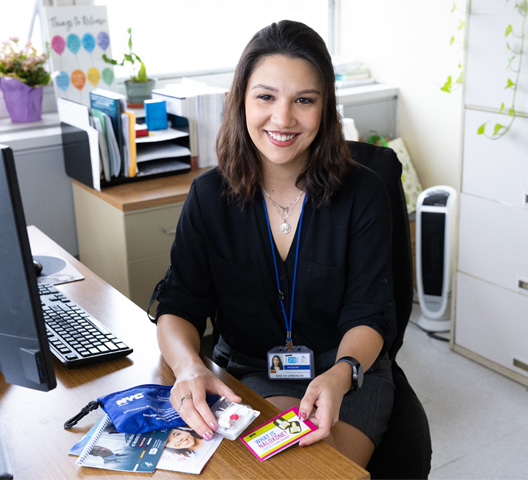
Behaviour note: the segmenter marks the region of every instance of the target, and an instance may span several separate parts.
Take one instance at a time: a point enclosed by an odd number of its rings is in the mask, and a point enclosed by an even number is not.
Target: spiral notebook
[[[78,443],[73,446],[69,453],[73,455],[80,455],[75,464],[81,466],[128,472],[153,472],[161,455],[170,432],[170,429],[138,434],[130,434],[117,432],[108,415],[104,415]]]

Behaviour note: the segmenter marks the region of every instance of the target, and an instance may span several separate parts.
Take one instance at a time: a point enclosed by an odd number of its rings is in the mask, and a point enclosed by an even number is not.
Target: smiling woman
[[[199,356],[200,339],[207,317],[214,317],[219,337],[213,353],[214,361],[283,411],[298,405],[300,420],[312,420],[319,429],[302,439],[300,446],[309,445],[323,438],[364,467],[384,433],[392,409],[393,385],[387,352],[395,332],[390,263],[390,210],[381,179],[353,162],[338,116],[331,57],[322,38],[310,26],[286,19],[259,30],[244,49],[235,72],[217,142],[218,167],[204,173],[194,181],[182,211],[171,253],[171,267],[156,289],[158,338],[163,356],[176,375],[171,400],[177,408],[182,398],[190,397],[180,415],[187,424],[207,440],[218,427],[214,416],[203,401],[206,391],[224,396],[231,402],[239,403],[241,399],[206,368]],[[271,374],[272,357],[286,352],[289,357],[282,371]],[[361,390],[355,372],[367,371]]]
[[[269,168],[273,164],[295,169],[295,178],[300,173],[295,164],[304,164],[308,156],[308,148],[319,131],[323,102],[321,94],[321,83],[314,67],[304,60],[276,55],[264,58],[249,79],[245,101],[247,129],[254,144],[261,153],[264,168]]]
[[[164,448],[171,453],[188,457],[193,455],[196,449],[198,449],[202,441],[200,437],[192,430],[185,428],[174,428],[171,432]]]

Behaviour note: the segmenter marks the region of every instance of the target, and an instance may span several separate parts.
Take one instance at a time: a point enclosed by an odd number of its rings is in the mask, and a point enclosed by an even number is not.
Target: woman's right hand
[[[215,417],[206,401],[206,393],[224,396],[231,402],[240,402],[241,398],[215,376],[213,372],[206,367],[200,357],[200,337],[197,330],[191,323],[177,316],[166,314],[159,317],[157,323],[157,331],[158,341],[163,357],[174,373],[176,380],[171,392],[170,402],[190,428],[208,441],[218,426]]]
[[[207,368],[201,360],[197,360],[186,366],[179,372],[175,383],[171,391],[170,401],[173,406],[178,412],[187,425],[206,440],[211,440],[214,431],[218,428],[216,419],[209,406],[206,399],[206,394],[215,394],[226,397],[229,401],[239,403],[242,399],[220,380],[216,377],[212,371]]]

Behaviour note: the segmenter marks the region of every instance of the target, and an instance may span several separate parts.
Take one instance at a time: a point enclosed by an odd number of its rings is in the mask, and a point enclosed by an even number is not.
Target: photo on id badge
[[[268,352],[268,363],[269,367],[268,376],[271,379],[309,379],[313,378],[313,353],[309,348],[298,346],[290,350],[284,347],[276,347]]]

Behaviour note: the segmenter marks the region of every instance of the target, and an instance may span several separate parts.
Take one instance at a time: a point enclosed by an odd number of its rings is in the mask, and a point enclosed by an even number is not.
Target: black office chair
[[[424,479],[428,477],[431,467],[432,448],[429,426],[426,414],[421,403],[409,383],[403,371],[396,361],[396,356],[403,343],[404,334],[411,313],[413,301],[413,283],[412,260],[409,224],[405,197],[401,181],[402,167],[394,151],[391,149],[358,142],[348,142],[353,157],[356,161],[377,173],[385,183],[391,204],[393,229],[392,240],[392,264],[397,316],[397,336],[388,353],[391,359],[395,391],[394,406],[388,429],[384,436],[380,445],[375,451],[367,467],[372,479]]]

